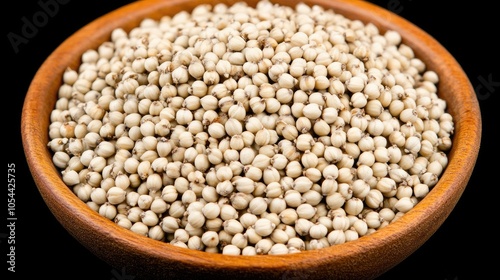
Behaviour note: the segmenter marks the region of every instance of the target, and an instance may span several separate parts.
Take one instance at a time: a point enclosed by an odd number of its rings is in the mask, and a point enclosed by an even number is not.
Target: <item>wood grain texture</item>
[[[138,25],[141,20],[147,17],[155,19],[184,10],[190,10],[202,3],[233,3],[232,1],[172,0],[168,1],[141,1],[125,6],[90,23],[63,42],[47,59],[36,74],[28,90],[24,104],[21,123],[24,150],[29,167],[37,187],[48,207],[68,232],[97,256],[117,268],[127,267],[127,272],[141,279],[188,279],[213,276],[234,279],[334,279],[373,279],[394,267],[420,247],[441,225],[453,209],[466,187],[476,161],[481,139],[481,116],[476,96],[468,78],[456,60],[436,40],[416,26],[395,14],[364,1],[330,0],[308,0],[303,2],[310,4],[317,4],[351,18],[373,23],[382,30],[394,30],[402,34],[403,40],[430,69],[436,71],[441,78],[438,90],[440,97],[446,100],[455,122],[455,131],[448,165],[438,183],[424,199],[398,221],[368,236],[343,244],[324,249],[281,256],[227,256],[180,248],[141,236],[120,227],[91,210],[62,182],[59,172],[53,165],[50,152],[47,148],[49,117],[55,103],[63,72],[68,66],[76,67],[83,52],[109,39],[112,30],[119,27],[129,30]],[[295,5],[297,1],[275,0],[276,4]],[[255,0],[248,0],[249,5],[255,5]]]

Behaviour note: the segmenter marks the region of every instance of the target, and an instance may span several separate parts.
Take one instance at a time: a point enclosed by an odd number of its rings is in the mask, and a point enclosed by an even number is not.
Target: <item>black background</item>
[[[498,129],[498,100],[500,90],[499,53],[496,38],[499,32],[492,4],[478,1],[455,4],[444,3],[437,6],[437,1],[395,0],[370,1],[407,19],[437,39],[460,63],[476,91],[480,105],[483,123],[482,143],[475,170],[463,195],[452,213],[440,228],[424,245],[408,258],[378,279],[429,279],[452,280],[497,278],[498,265],[498,212],[497,208],[499,188],[496,158],[499,150],[495,146],[493,130]],[[36,71],[50,53],[70,35],[94,19],[132,1],[118,0],[96,1],[59,1],[59,10],[46,21],[26,43],[19,45],[17,52],[6,34],[13,33],[20,34],[25,20],[43,10],[37,1],[9,1],[11,8],[4,8],[2,59],[7,59],[7,63],[2,63],[2,89],[0,95],[4,100],[1,104],[4,123],[9,124],[2,135],[4,146],[2,156],[16,165],[16,215],[18,219],[16,226],[16,273],[7,272],[7,227],[0,228],[1,266],[0,279],[20,279],[33,275],[37,278],[62,279],[133,279],[125,272],[114,268],[94,256],[69,235],[48,210],[37,190],[26,164],[20,136],[20,120],[25,94]],[[7,207],[6,187],[2,193],[4,214]],[[8,13],[10,21],[4,20]],[[484,82],[489,80],[489,87]]]

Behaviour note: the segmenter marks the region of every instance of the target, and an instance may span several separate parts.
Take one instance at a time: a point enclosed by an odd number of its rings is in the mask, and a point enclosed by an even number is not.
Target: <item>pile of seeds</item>
[[[358,239],[390,224],[410,210],[432,189],[447,165],[454,123],[445,102],[437,96],[438,76],[425,65],[402,40],[400,34],[391,30],[381,34],[375,25],[347,18],[330,10],[301,3],[292,8],[262,0],[253,8],[241,1],[232,5],[199,5],[191,12],[183,12],[157,20],[147,19],[128,33],[121,29],[113,30],[109,41],[84,53],[78,69],[67,69],[51,116],[49,149],[53,152],[53,162],[61,171],[62,179],[82,201],[102,216],[138,234],[185,248],[232,255],[284,254],[322,248]]]

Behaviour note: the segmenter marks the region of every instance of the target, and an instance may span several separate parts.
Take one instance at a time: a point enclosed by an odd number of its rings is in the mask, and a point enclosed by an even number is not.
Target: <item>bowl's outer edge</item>
[[[69,233],[97,256],[115,267],[126,267],[127,271],[159,278],[182,276],[186,278],[197,275],[228,276],[250,279],[288,278],[299,277],[306,279],[373,279],[395,266],[421,246],[441,225],[451,212],[465,189],[476,161],[480,144],[481,126],[479,107],[473,88],[463,70],[447,50],[425,32],[406,20],[391,12],[367,2],[340,0],[335,1],[319,0],[304,2],[333,8],[336,12],[348,16],[352,15],[366,22],[373,22],[382,30],[393,29],[401,33],[405,43],[414,48],[416,55],[442,76],[439,88],[440,95],[447,100],[456,125],[449,165],[438,183],[422,202],[396,222],[364,238],[334,247],[292,255],[278,256],[237,257],[212,254],[179,248],[137,235],[112,223],[91,210],[65,186],[51,160],[51,155],[47,149],[49,116],[55,103],[57,90],[60,85],[59,78],[67,66],[77,67],[79,56],[87,49],[97,47],[99,43],[107,40],[112,29],[123,26],[127,31],[136,26],[146,16],[157,18],[165,14],[172,14],[209,1],[140,1],[130,4],[101,17],[87,25],[63,42],[44,62],[35,76],[28,90],[22,111],[21,130],[27,162],[40,194],[53,214]],[[274,3],[293,5],[296,1],[279,0]],[[248,1],[252,6],[257,1]]]

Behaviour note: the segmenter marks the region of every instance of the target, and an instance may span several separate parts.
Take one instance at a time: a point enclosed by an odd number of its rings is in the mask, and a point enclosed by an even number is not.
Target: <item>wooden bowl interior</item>
[[[169,1],[140,1],[123,7],[95,20],[70,37],[51,54],[37,72],[26,95],[21,123],[24,149],[29,167],[40,193],[50,210],[67,231],[98,257],[119,268],[124,267],[133,274],[167,278],[182,275],[186,278],[197,275],[265,279],[283,277],[303,277],[307,279],[324,279],[330,277],[346,279],[372,279],[382,274],[402,261],[422,245],[441,225],[453,209],[465,189],[477,157],[481,132],[481,122],[479,108],[474,91],[467,77],[455,59],[432,37],[411,23],[393,13],[367,2],[340,0],[309,0],[304,3],[321,5],[353,19],[374,23],[381,31],[394,30],[401,34],[405,43],[414,49],[416,56],[423,60],[430,69],[436,71],[441,77],[438,92],[447,102],[456,125],[452,149],[449,155],[449,164],[438,183],[424,199],[398,221],[368,236],[343,244],[324,249],[280,256],[227,256],[180,248],[144,237],[122,228],[93,211],[75,195],[61,180],[60,172],[53,166],[51,152],[47,149],[49,117],[55,103],[62,74],[66,68],[78,66],[83,52],[108,40],[113,29],[120,27],[128,31],[139,24],[146,17],[157,19],[165,15],[172,15],[183,10],[190,10],[202,3],[226,3],[230,5],[232,1],[201,1],[173,0]],[[297,1],[275,0],[275,4],[294,5]],[[256,0],[248,0],[249,5],[255,6]]]

